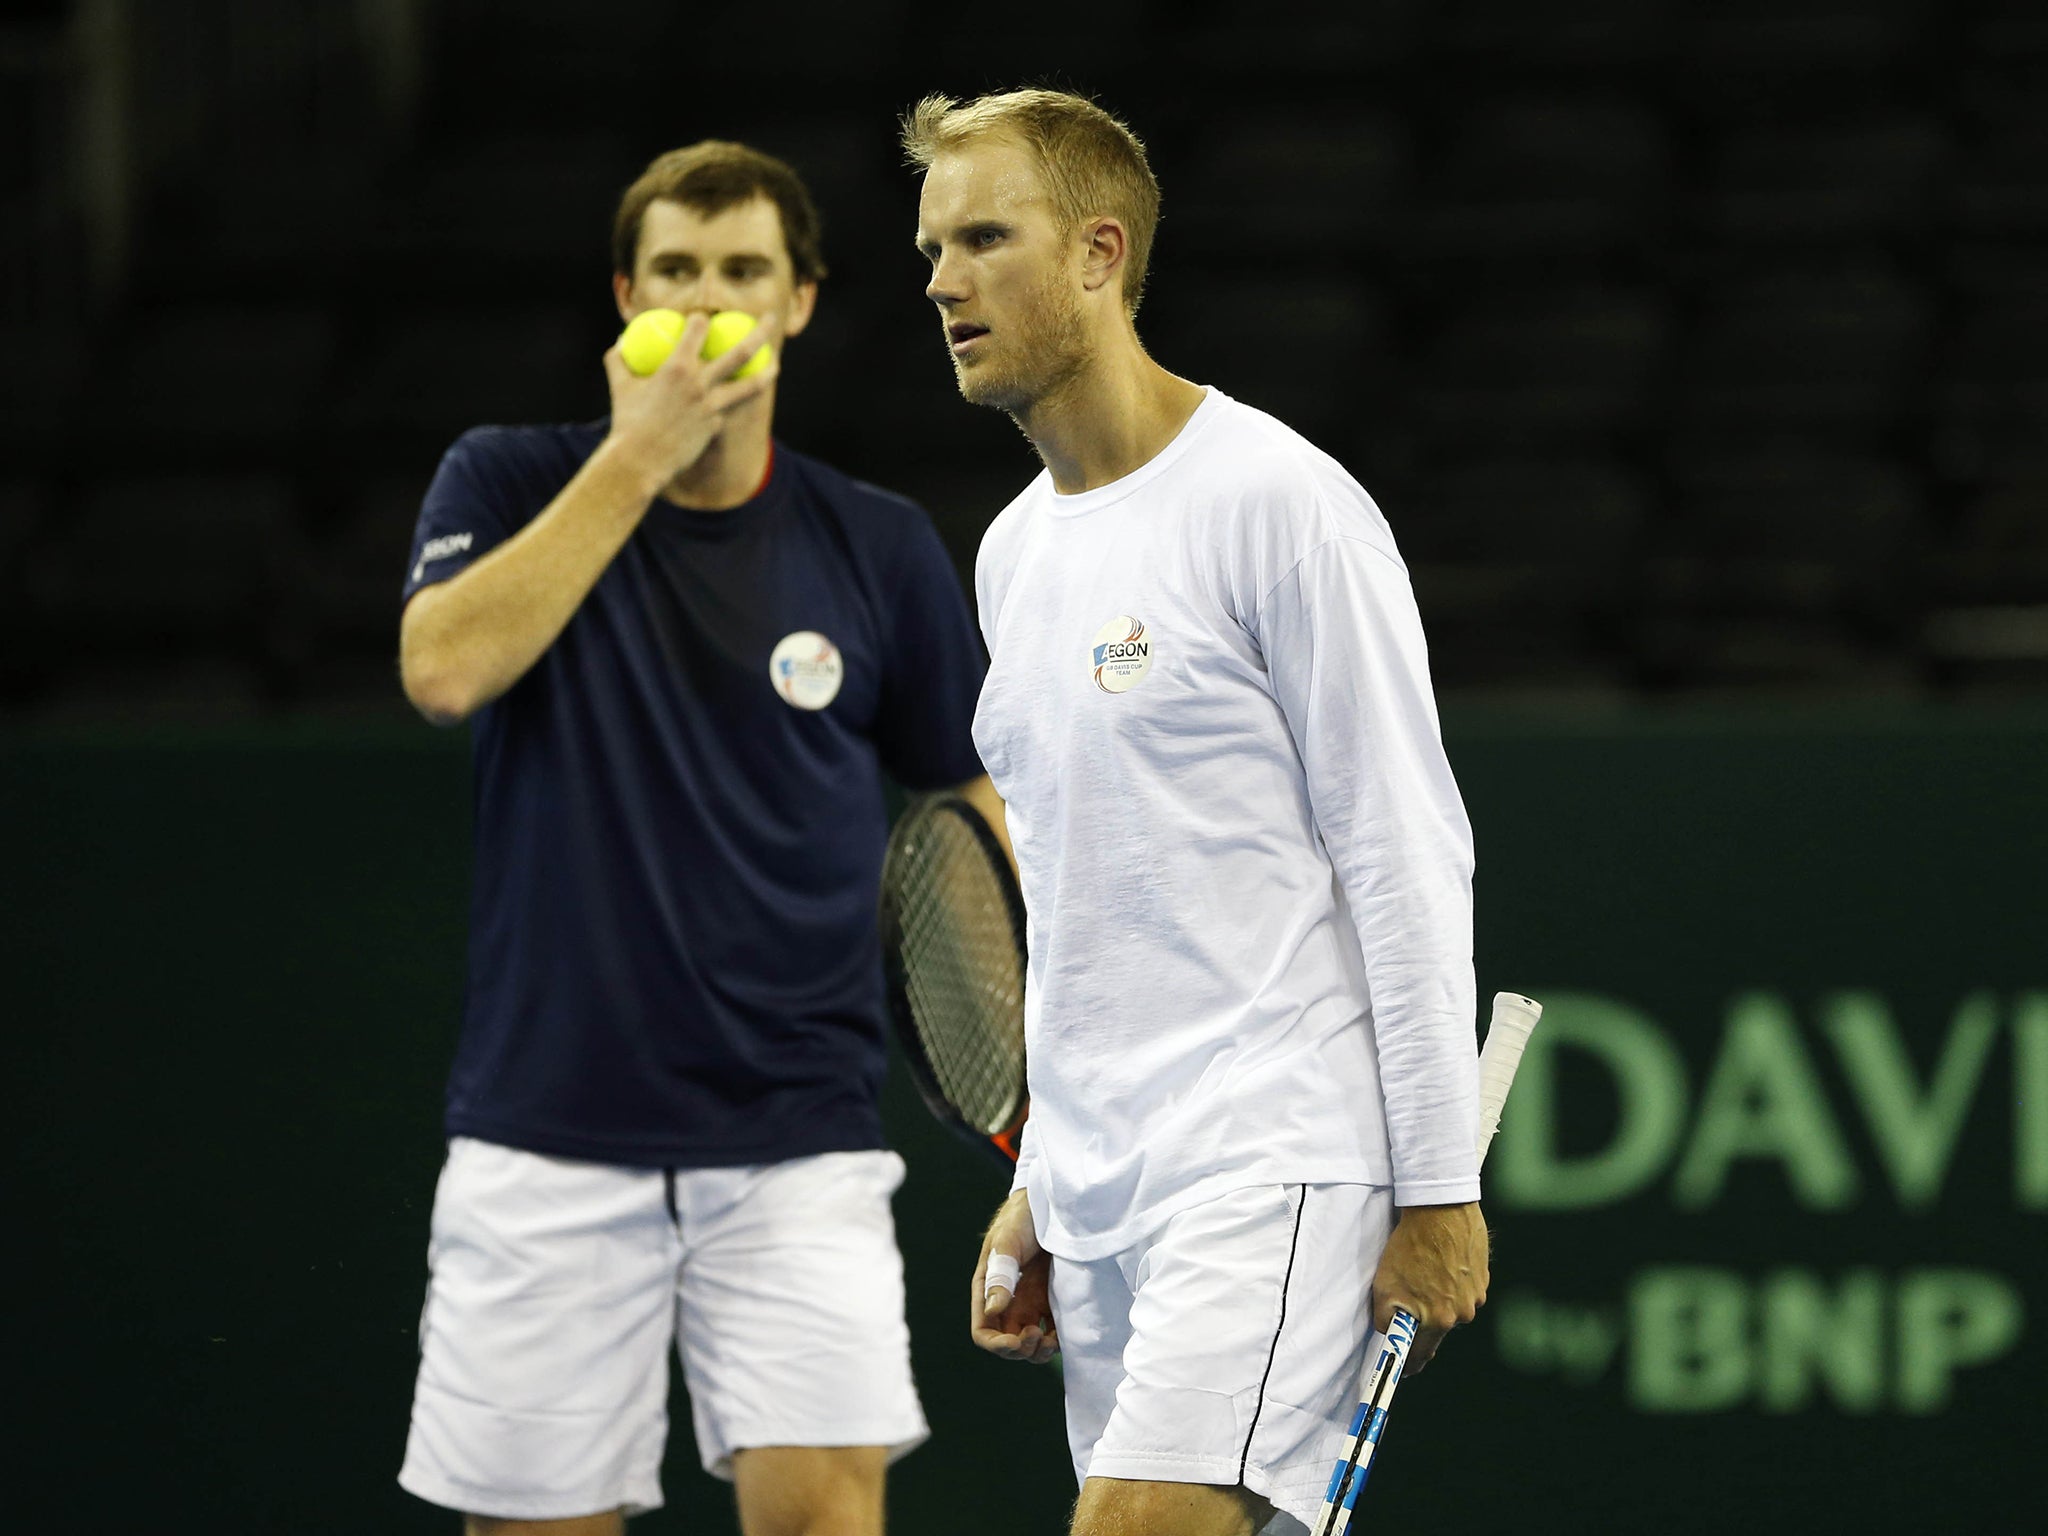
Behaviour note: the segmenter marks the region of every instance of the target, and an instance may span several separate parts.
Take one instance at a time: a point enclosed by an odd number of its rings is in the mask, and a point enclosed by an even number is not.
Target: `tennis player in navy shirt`
[[[824,272],[813,205],[792,169],[742,145],[709,141],[659,157],[624,195],[614,231],[615,298],[622,317],[665,306],[690,317],[674,355],[644,379],[607,352],[611,417],[589,425],[477,428],[450,448],[425,498],[404,590],[400,664],[407,696],[432,721],[473,725],[475,852],[465,1017],[447,1096],[448,1155],[435,1198],[420,1369],[401,1484],[466,1516],[470,1531],[618,1532],[626,1515],[659,1505],[669,1347],[682,1356],[702,1463],[734,1484],[747,1536],[880,1533],[885,1465],[928,1433],[913,1386],[890,1204],[903,1164],[883,1146],[877,1101],[887,1059],[873,905],[886,832],[882,778],[993,802],[970,738],[983,654],[950,561],[921,509],[774,442],[770,429],[781,347],[809,321]],[[729,308],[756,316],[756,335],[708,365],[697,360],[709,313]],[[764,342],[778,362],[745,381],[733,376]]]

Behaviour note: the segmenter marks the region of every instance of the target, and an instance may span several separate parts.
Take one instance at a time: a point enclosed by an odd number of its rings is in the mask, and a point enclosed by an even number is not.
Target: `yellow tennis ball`
[[[756,317],[740,311],[720,311],[711,317],[707,334],[700,355],[706,362],[731,350],[755,327]],[[768,366],[774,350],[764,343],[732,376],[737,379],[744,379],[758,374]]]
[[[641,313],[628,323],[618,339],[619,352],[631,371],[640,376],[650,375],[664,363],[675,348],[687,323],[685,317],[674,309],[658,308]],[[740,311],[723,311],[712,314],[699,358],[711,361],[735,347],[755,326],[755,317]],[[732,377],[743,378],[754,376],[767,367],[774,350],[764,343]]]
[[[672,353],[685,327],[685,317],[673,309],[657,308],[639,314],[628,323],[619,337],[618,346],[622,358],[633,373],[640,376],[651,375]]]

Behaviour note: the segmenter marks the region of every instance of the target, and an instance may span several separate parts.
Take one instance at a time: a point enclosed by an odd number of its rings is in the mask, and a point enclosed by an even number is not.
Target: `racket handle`
[[[1345,1536],[1370,1469],[1391,1401],[1418,1326],[1416,1318],[1405,1310],[1397,1307],[1368,1374],[1350,1436],[1333,1469],[1324,1503],[1312,1530],[1312,1536]],[[1528,1039],[1543,1011],[1540,1003],[1518,994],[1497,992],[1479,1063],[1481,1112],[1478,1151],[1482,1163],[1497,1130],[1500,1116]]]
[[[1368,1477],[1389,1408],[1418,1326],[1415,1318],[1404,1309],[1396,1308],[1386,1334],[1380,1336],[1350,1435],[1334,1465],[1324,1501],[1311,1536],[1343,1536],[1349,1525],[1359,1496]]]
[[[1498,1127],[1501,1113],[1529,1037],[1542,1013],[1542,1005],[1527,997],[1501,991],[1494,996],[1491,1020],[1479,1061],[1481,1117],[1478,1150],[1482,1163]]]

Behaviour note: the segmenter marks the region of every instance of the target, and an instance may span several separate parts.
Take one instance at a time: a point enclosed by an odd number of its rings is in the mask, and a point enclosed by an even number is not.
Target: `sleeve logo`
[[[830,704],[839,692],[845,672],[841,653],[829,639],[816,631],[797,631],[786,636],[774,647],[769,664],[770,681],[776,692],[791,706],[808,711],[822,710]]]
[[[427,566],[449,556],[469,550],[473,543],[473,533],[463,532],[429,539],[422,547],[412,575],[414,581],[420,580]]]
[[[1152,661],[1152,644],[1143,621],[1121,614],[1102,626],[1094,637],[1090,662],[1094,683],[1106,693],[1119,694],[1129,690],[1147,675]]]

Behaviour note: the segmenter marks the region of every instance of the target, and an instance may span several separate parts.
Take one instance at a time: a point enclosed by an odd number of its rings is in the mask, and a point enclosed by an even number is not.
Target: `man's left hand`
[[[1478,1203],[1402,1208],[1373,1279],[1373,1325],[1384,1334],[1397,1306],[1415,1317],[1418,1327],[1403,1374],[1417,1374],[1427,1365],[1445,1334],[1454,1326],[1472,1321],[1485,1301],[1489,1279],[1489,1235]]]

